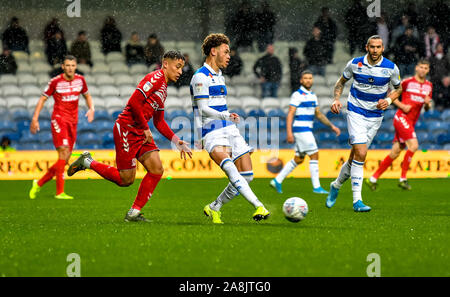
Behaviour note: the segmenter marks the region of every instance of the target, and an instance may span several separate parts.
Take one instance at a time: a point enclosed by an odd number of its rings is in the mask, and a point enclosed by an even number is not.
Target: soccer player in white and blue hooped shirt
[[[206,57],[204,66],[198,69],[193,76],[190,87],[194,112],[195,122],[202,140],[202,145],[216,164],[220,166],[229,179],[229,183],[217,199],[204,207],[204,214],[211,218],[213,223],[222,224],[220,208],[240,193],[250,203],[256,208],[252,218],[257,221],[268,218],[270,213],[258,199],[249,186],[253,176],[250,154],[252,150],[244,140],[235,124],[239,122],[239,115],[228,112],[226,102],[227,91],[224,78],[220,69],[227,67],[230,57],[229,38],[223,34],[210,34],[205,39],[202,46],[203,53]]]
[[[327,198],[326,205],[329,209],[335,204],[340,188],[345,181],[350,178],[353,192],[353,207],[355,212],[367,212],[372,209],[363,203],[361,194],[363,178],[363,167],[368,149],[382,122],[384,110],[394,101],[398,99],[402,92],[399,70],[395,64],[382,56],[384,48],[381,36],[375,35],[369,38],[366,45],[367,55],[352,59],[346,66],[342,75],[334,87],[334,100],[331,107],[332,112],[338,114],[342,107],[340,99],[345,83],[352,78],[354,79],[350,91],[347,104],[347,120],[349,136],[349,142],[352,147],[349,158],[342,166],[338,178],[330,184],[330,192]],[[388,94],[389,83],[393,84],[394,90]]]
[[[306,155],[310,157],[309,166],[314,193],[323,194],[329,194],[326,190],[321,187],[319,177],[319,163],[318,159],[319,151],[314,136],[312,132],[314,117],[327,126],[338,136],[340,135],[340,129],[333,125],[320,110],[317,97],[311,89],[313,84],[313,75],[311,71],[306,70],[301,73],[300,83],[301,87],[291,95],[290,105],[287,117],[287,143],[295,143],[295,157],[287,163],[275,178],[270,181],[270,185],[277,190],[278,193],[282,193],[282,189],[281,185],[283,181],[297,166],[303,162]]]

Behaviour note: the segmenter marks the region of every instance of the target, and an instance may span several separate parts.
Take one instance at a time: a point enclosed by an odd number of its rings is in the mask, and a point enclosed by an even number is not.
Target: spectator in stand
[[[376,17],[376,32],[372,35],[377,35],[381,36],[383,43],[385,46],[385,51],[383,55],[388,56],[389,47],[390,41],[390,29],[387,20],[387,16],[385,12],[381,12],[380,17]]]
[[[321,16],[319,16],[318,20],[314,23],[314,27],[320,28],[321,33],[321,37],[326,46],[327,58],[327,64],[332,64],[333,60],[334,50],[334,45],[336,40],[337,34],[337,27],[335,21],[330,18],[329,13],[329,7],[322,7],[321,12]]]
[[[126,46],[125,51],[126,61],[129,67],[130,66],[136,64],[145,64],[145,60],[144,49],[143,45],[141,44],[139,36],[137,32],[132,32],[131,37]]]
[[[318,75],[325,76],[325,69],[328,62],[328,55],[327,50],[328,48],[326,42],[322,38],[320,29],[317,27],[313,27],[312,33],[313,37],[308,40],[304,48],[303,54],[306,59],[308,66],[308,68],[312,71],[314,75]]]
[[[299,57],[298,53],[298,49],[296,48],[291,47],[288,52],[289,56],[290,77],[291,93],[292,93],[296,91],[300,88],[300,82],[301,74],[305,69],[306,71],[306,63],[302,61]]]
[[[449,35],[450,27],[450,8],[447,0],[436,0],[434,1],[427,1],[427,3],[432,3],[431,8],[430,6],[428,16],[429,14],[428,24],[432,25],[436,30],[441,37],[445,49],[450,43],[450,33]]]
[[[161,61],[162,57],[164,54],[164,48],[159,40],[157,35],[153,33],[154,34],[150,34],[148,38],[147,43],[144,49],[145,57],[147,66],[151,65],[156,64],[156,68],[159,69],[161,65]]]
[[[59,19],[55,18],[53,18],[46,26],[44,29],[44,34],[43,32],[44,38],[44,42],[46,46],[48,45],[48,41],[52,38],[54,37],[54,36],[57,32],[60,34],[61,34],[63,40],[65,40],[64,36],[64,32],[60,24]]]
[[[53,65],[62,63],[62,62],[64,58],[67,54],[67,47],[66,42],[63,38],[62,36],[62,32],[56,32],[53,36],[53,37],[48,40],[46,51],[48,62],[49,64],[53,66]]]
[[[11,146],[11,139],[7,136],[3,136],[1,140],[0,147],[0,151],[7,152],[12,152],[17,150]]]
[[[185,58],[185,62],[184,67],[183,67],[181,76],[179,78],[174,84],[177,88],[179,88],[183,86],[190,86],[191,79],[194,74],[194,69],[191,63],[190,62],[190,57],[188,53],[184,53],[183,55]]]
[[[259,79],[261,83],[262,91],[262,98],[268,97],[272,97],[277,98],[279,85],[281,81],[282,75],[282,66],[280,60],[274,54],[274,47],[271,43],[267,47],[265,55],[257,60],[253,68],[254,72]]]
[[[236,39],[234,44],[237,48],[241,47],[245,49],[251,48],[253,44],[255,27],[255,13],[254,13],[250,3],[248,0],[243,0],[239,7],[238,11],[234,17],[233,25],[235,26],[234,31],[236,35]]]
[[[437,45],[440,44],[440,38],[435,29],[433,26],[428,26],[427,31],[424,35],[425,53],[425,54],[428,59],[434,56],[435,56],[436,52]]]
[[[80,64],[86,64],[92,67],[91,53],[89,41],[87,39],[87,35],[86,31],[79,31],[78,34],[77,39],[73,42],[71,46],[70,53],[77,58],[77,63]]]
[[[415,38],[419,39],[419,33],[416,27],[412,26],[409,21],[409,17],[407,15],[403,15],[401,18],[401,24],[395,27],[392,33],[391,39],[391,43],[393,43],[389,46],[392,48],[395,48],[397,39],[405,34],[406,28],[412,28],[413,33],[412,34]]]
[[[448,91],[449,86],[450,66],[450,60],[445,52],[442,44],[438,44],[436,47],[436,54],[429,59],[430,63],[430,80],[433,84],[433,97],[436,106],[440,106],[440,108],[450,107],[450,99]]]
[[[231,78],[234,76],[240,75],[242,71],[243,65],[242,59],[240,57],[235,46],[230,49],[230,60],[228,66],[223,70],[223,74],[228,76]]]
[[[364,31],[369,21],[366,11],[366,8],[361,4],[361,0],[353,0],[353,3],[346,13],[344,19],[345,24],[348,31],[348,40],[350,52],[351,56],[357,50],[365,53],[365,48],[367,36],[371,36]]]
[[[12,51],[23,51],[29,53],[29,40],[25,29],[20,26],[18,17],[13,17],[10,22],[10,23],[3,33],[2,36],[2,43],[4,48],[7,48]]]
[[[259,51],[262,52],[266,49],[268,44],[273,44],[274,38],[274,29],[276,22],[276,17],[269,4],[268,1],[263,1],[256,15],[256,37]]]
[[[13,74],[15,75],[17,71],[17,64],[11,50],[4,46],[3,51],[3,52],[0,56],[0,75],[5,74]]]
[[[413,36],[413,32],[414,28],[410,26],[405,29],[404,35],[397,38],[395,51],[395,62],[398,66],[402,77],[414,75],[415,70],[415,66],[421,55],[422,50],[422,46],[417,38]]]
[[[111,52],[121,52],[121,48],[122,34],[117,27],[115,19],[110,16],[105,19],[103,28],[101,30],[101,41],[102,51],[105,55]]]

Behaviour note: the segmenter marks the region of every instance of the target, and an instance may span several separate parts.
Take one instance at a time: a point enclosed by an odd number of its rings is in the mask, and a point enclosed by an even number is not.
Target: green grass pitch
[[[251,218],[254,209],[240,196],[222,208],[223,225],[214,225],[202,214],[203,207],[217,196],[227,183],[227,179],[182,179],[162,180],[143,212],[153,223],[124,223],[123,218],[132,202],[141,180],[128,188],[120,188],[105,180],[66,180],[66,192],[76,198],[71,201],[54,199],[55,182],[51,182],[42,189],[36,200],[30,200],[27,194],[32,181],[0,181],[0,276],[66,276],[67,254],[79,253],[81,261],[81,276],[366,276],[367,267],[372,263],[366,259],[371,252],[380,255],[380,276],[450,276],[450,220],[449,179],[425,179],[409,180],[414,190],[404,191],[397,187],[397,180],[380,180],[380,189],[373,193],[363,187],[364,201],[373,208],[370,213],[353,213],[350,183],[344,184],[334,209],[325,208],[326,195],[313,194],[310,180],[289,178],[283,184],[284,194],[278,194],[268,186],[269,179],[256,179],[250,185],[273,215],[268,220],[257,224]],[[299,223],[290,223],[282,216],[281,205],[285,199],[294,196],[302,197],[307,201],[310,211],[306,219]],[[321,179],[322,184],[328,190],[330,179]]]

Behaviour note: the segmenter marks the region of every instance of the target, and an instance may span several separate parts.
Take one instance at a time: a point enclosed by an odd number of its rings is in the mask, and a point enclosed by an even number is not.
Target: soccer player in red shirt
[[[147,122],[152,118],[156,128],[160,133],[173,142],[181,153],[181,158],[186,160],[186,154],[192,158],[192,153],[187,143],[179,139],[170,128],[164,119],[164,105],[167,95],[167,83],[177,81],[181,74],[185,63],[184,56],[176,51],[168,51],[163,55],[162,69],[149,73],[143,78],[130,98],[125,108],[116,121],[113,130],[115,145],[117,168],[103,164],[93,160],[89,152],[85,152],[73,163],[69,167],[67,172],[70,177],[77,172],[89,168],[95,171],[104,178],[113,182],[122,187],[130,186],[134,181],[136,173],[136,159],[148,170],[140,185],[135,201],[125,217],[125,221],[149,221],[142,215],[141,210],[148,201],[161,178],[164,170],[159,155],[159,150],[154,141]]]
[[[34,199],[42,186],[56,176],[56,193],[55,198],[60,199],[73,199],[73,197],[68,195],[64,192],[64,168],[70,157],[75,143],[78,118],[78,105],[80,93],[85,98],[88,109],[85,115],[89,123],[93,121],[95,112],[92,98],[88,91],[87,85],[83,76],[75,73],[77,66],[76,57],[69,55],[64,58],[62,65],[63,73],[51,79],[40,98],[36,106],[30,126],[31,133],[35,134],[40,130],[38,118],[46,100],[52,95],[54,99],[54,105],[51,120],[51,126],[54,145],[58,153],[58,161],[48,169],[44,176],[38,180],[34,180],[29,195],[30,199]]]
[[[395,128],[395,134],[392,149],[388,156],[381,162],[377,171],[369,178],[364,181],[372,191],[376,190],[378,179],[381,175],[392,163],[406,146],[407,150],[402,163],[401,177],[398,184],[402,189],[409,190],[412,188],[407,181],[406,175],[411,161],[414,154],[417,150],[419,145],[414,128],[421,111],[423,105],[425,110],[429,110],[431,106],[432,83],[425,79],[430,69],[430,63],[426,60],[420,60],[415,68],[415,76],[406,79],[402,81],[402,88],[403,90],[401,102],[398,100],[393,103],[399,108],[394,117],[393,124]]]

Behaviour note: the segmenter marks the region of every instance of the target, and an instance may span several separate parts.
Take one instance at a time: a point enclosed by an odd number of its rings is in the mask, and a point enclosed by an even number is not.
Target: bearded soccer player
[[[353,77],[353,82],[348,96],[347,107],[347,119],[349,135],[349,142],[352,147],[348,160],[341,167],[338,178],[330,184],[330,191],[325,204],[329,209],[335,204],[341,186],[350,178],[353,195],[353,208],[355,212],[367,212],[371,210],[370,206],[365,205],[362,201],[363,168],[368,149],[382,122],[384,110],[401,95],[402,89],[398,66],[382,56],[384,49],[382,38],[378,35],[374,35],[369,38],[366,44],[367,55],[355,58],[348,62],[341,77],[336,83],[334,90],[334,100],[331,107],[332,112],[338,114],[342,106],[340,99],[345,83]],[[388,94],[389,85],[391,82],[395,89]]]
[[[55,198],[60,199],[73,199],[73,197],[68,195],[64,192],[64,168],[70,157],[76,139],[76,135],[78,118],[78,105],[80,93],[84,96],[86,103],[89,108],[85,115],[89,123],[93,121],[95,112],[92,98],[88,92],[87,84],[83,76],[75,73],[77,65],[76,57],[69,55],[64,58],[62,65],[63,73],[52,78],[38,102],[30,125],[30,131],[34,134],[39,131],[39,115],[47,99],[52,95],[54,99],[54,105],[51,120],[51,126],[54,145],[58,153],[58,161],[49,168],[43,177],[38,180],[34,180],[29,195],[30,199],[35,199],[42,186],[56,176],[56,193]]]
[[[169,51],[164,54],[161,69],[148,74],[143,78],[130,98],[125,108],[116,121],[113,130],[115,144],[117,168],[103,164],[93,160],[89,152],[85,152],[74,162],[70,165],[67,172],[70,177],[77,172],[89,168],[95,171],[104,178],[113,182],[122,187],[130,186],[134,181],[136,173],[136,159],[148,170],[141,182],[135,201],[125,217],[125,222],[138,221],[149,221],[142,215],[141,210],[150,198],[162,176],[164,171],[159,154],[159,150],[154,141],[147,122],[152,118],[156,128],[160,133],[173,142],[181,153],[181,158],[186,159],[186,155],[193,157],[189,145],[174,134],[164,119],[164,106],[167,95],[167,82],[176,82],[180,76],[185,62],[184,56],[176,51]]]
[[[228,176],[229,183],[217,199],[204,207],[204,213],[216,224],[222,224],[220,208],[240,193],[255,209],[252,218],[256,221],[269,218],[270,213],[258,199],[249,186],[253,178],[253,173],[250,155],[252,150],[244,140],[235,124],[239,122],[239,115],[228,112],[226,102],[227,91],[224,77],[221,70],[227,67],[230,59],[230,42],[227,36],[223,34],[210,34],[203,41],[202,50],[206,58],[204,65],[196,71],[191,81],[191,91],[196,127],[200,132],[203,146],[213,160],[224,172]]]
[[[432,83],[425,79],[430,69],[430,63],[426,60],[420,60],[415,68],[415,75],[402,81],[402,88],[403,90],[401,102],[396,100],[394,103],[398,108],[393,121],[395,132],[392,149],[388,156],[381,162],[377,171],[369,178],[364,181],[373,192],[377,187],[377,181],[380,177],[400,154],[405,147],[408,147],[401,166],[401,175],[398,186],[403,189],[410,190],[411,188],[407,181],[406,175],[413,156],[417,150],[419,145],[414,128],[419,118],[422,107],[424,106],[425,110],[429,110],[431,106]]]

